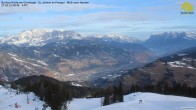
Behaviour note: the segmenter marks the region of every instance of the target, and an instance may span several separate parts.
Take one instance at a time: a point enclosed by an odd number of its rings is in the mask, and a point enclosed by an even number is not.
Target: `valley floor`
[[[84,98],[80,99],[75,99],[70,102],[70,104],[68,104],[68,110],[196,110],[196,98],[190,98],[177,96],[167,95],[163,95],[152,93],[141,93],[137,92],[139,93],[134,93],[124,96],[124,102],[120,103],[113,104],[106,106],[101,106],[101,98],[94,98],[88,99]],[[139,100],[142,100],[142,103],[141,101],[139,105]]]

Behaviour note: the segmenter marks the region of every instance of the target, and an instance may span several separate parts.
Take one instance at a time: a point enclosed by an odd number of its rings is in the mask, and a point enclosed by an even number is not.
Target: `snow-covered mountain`
[[[54,42],[59,41],[65,39],[81,39],[82,37],[81,35],[75,32],[71,31],[57,30],[41,29],[32,29],[34,30],[24,31],[16,35],[13,35],[5,37],[2,39],[0,41],[2,43],[12,44],[20,46],[41,46],[51,42]]]
[[[56,42],[64,40],[77,39],[81,39],[96,38],[107,40],[111,40],[121,42],[129,42],[134,43],[132,42],[136,42],[140,41],[136,39],[136,38],[119,35],[111,35],[113,34],[105,35],[93,35],[89,37],[90,36],[83,36],[73,31],[58,30],[42,29],[34,29],[32,30],[24,31],[16,35],[11,35],[0,39],[0,43],[12,44],[20,46],[42,46],[49,43],[54,42]]]
[[[195,102],[196,104],[196,99],[194,98],[183,97],[177,96],[167,95],[163,95],[152,93],[143,93],[137,92],[139,93],[134,93],[127,95],[124,96],[124,102],[112,104],[107,106],[101,106],[101,103],[102,99],[100,98],[90,98],[86,99],[86,98],[78,99],[74,99],[66,106],[68,106],[68,110],[194,110],[196,109]],[[139,100],[142,100],[142,103],[139,103]]]
[[[26,93],[16,94],[17,90],[11,89],[6,88],[0,85],[0,110],[41,110],[43,108],[43,104],[45,104],[45,102],[41,101],[35,94],[31,92],[28,94],[29,104],[27,102],[27,95]],[[46,110],[51,110],[51,108],[49,107],[47,107]]]
[[[196,40],[196,33],[194,32],[188,32],[187,34],[186,32],[187,38],[188,38]]]
[[[161,39],[161,40],[164,39],[173,39],[180,38],[190,40],[196,40],[196,33],[192,32],[164,32],[162,33],[152,34],[150,38],[151,39],[158,39],[156,40]]]
[[[172,53],[176,52],[183,49],[191,47],[196,46],[196,33],[192,32],[163,32],[165,33],[160,33],[151,35],[149,39],[144,42],[143,45],[151,49],[156,52],[158,53],[156,54],[162,55],[166,55],[164,54],[168,55]]]

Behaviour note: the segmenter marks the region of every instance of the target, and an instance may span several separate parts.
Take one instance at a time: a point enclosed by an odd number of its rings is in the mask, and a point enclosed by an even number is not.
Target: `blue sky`
[[[145,0],[82,0],[90,3],[85,5],[79,4],[49,5],[29,5],[29,7],[21,7],[17,8],[11,7],[0,7],[0,36],[4,36],[10,34],[15,34],[19,33],[24,30],[28,30],[38,28],[61,29],[68,30],[72,30],[84,35],[101,34],[120,34],[135,37],[142,40],[148,38],[152,34],[162,32],[176,32],[187,31],[196,32],[196,13],[192,15],[181,15],[181,4],[186,1],[182,0]],[[196,7],[196,0],[188,0],[192,5]],[[64,1],[62,0],[44,0],[47,1]],[[78,1],[76,0],[68,0],[71,1]]]

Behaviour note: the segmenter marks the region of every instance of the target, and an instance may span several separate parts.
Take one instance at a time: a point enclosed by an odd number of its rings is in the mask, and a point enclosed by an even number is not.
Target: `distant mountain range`
[[[176,52],[180,50],[186,49],[187,48],[196,46],[196,33],[190,32],[189,33],[183,32],[164,32],[166,33],[162,33],[151,35],[149,39],[146,40],[143,44],[143,45],[156,52],[157,54],[162,56],[171,54],[172,53]]]
[[[17,35],[5,37],[0,40],[0,56],[2,61],[0,61],[0,72],[1,80],[10,81],[16,80],[21,77],[33,75],[44,75],[48,76],[64,81],[74,81],[85,82],[93,79],[99,77],[112,74],[116,71],[123,69],[132,68],[145,64],[153,59],[153,55],[151,51],[147,48],[138,43],[139,40],[129,37],[117,35],[104,35],[86,36],[84,37],[77,33],[72,31],[47,30],[35,30],[25,31]]]
[[[135,38],[119,35],[99,35],[83,36],[73,31],[56,30],[40,29],[33,29],[35,30],[24,31],[16,35],[11,35],[0,39],[0,81],[12,81],[22,77],[34,75],[44,75],[55,78],[62,81],[71,81],[77,84],[98,86],[103,84],[103,82],[113,81],[123,77],[130,69],[141,67],[146,64],[153,61],[158,58],[165,56],[190,47],[196,46],[196,33],[176,32],[168,32],[157,34],[151,35],[149,39],[143,42]],[[147,79],[140,79],[143,77],[148,79],[148,75],[140,74],[144,76],[140,76],[138,72],[138,80],[144,81]],[[165,70],[159,70],[162,71],[167,71]]]
[[[26,46],[42,46],[49,43],[56,42],[64,40],[71,40],[75,39],[80,40],[95,38],[100,39],[107,41],[115,41],[124,43],[124,42],[128,43],[132,43],[139,42],[136,38],[119,35],[112,35],[114,34],[108,35],[99,35],[87,36],[83,36],[73,31],[58,30],[40,29],[32,29],[34,30],[24,31],[16,35],[12,35],[5,37],[1,39],[0,38],[0,43],[11,44],[9,45]]]

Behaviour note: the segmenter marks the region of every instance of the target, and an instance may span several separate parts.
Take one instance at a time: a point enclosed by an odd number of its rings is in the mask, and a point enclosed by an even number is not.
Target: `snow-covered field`
[[[163,95],[152,93],[143,93],[137,92],[139,93],[134,93],[124,96],[124,102],[112,104],[107,106],[101,106],[102,99],[100,98],[84,98],[74,99],[69,103],[67,104],[68,108],[68,110],[196,110],[196,98],[190,98],[177,96],[167,95]],[[16,95],[16,90],[12,90],[11,95],[8,89],[7,89],[0,85],[0,110],[42,110],[44,102],[39,100],[39,98],[33,93],[32,92],[28,95],[30,104],[27,104],[27,95],[23,93],[24,94]],[[15,107],[16,102],[18,106],[21,106],[19,108],[15,108]],[[51,110],[50,106],[45,110]],[[143,101],[139,103],[139,100]]]
[[[44,102],[39,100],[39,99],[34,93],[30,92],[28,95],[29,100],[29,104],[27,104],[27,94],[21,93],[23,94],[17,95],[16,96],[16,91],[14,90],[11,91],[13,92],[8,92],[8,89],[7,89],[0,85],[0,110],[42,110]],[[16,102],[19,108],[16,108],[15,106]],[[45,110],[51,110],[51,108],[49,107]]]
[[[75,99],[68,104],[68,110],[196,110],[196,98],[190,98],[177,96],[167,95],[163,95],[152,93],[134,93],[124,96],[124,102],[120,103],[118,103],[106,106],[101,106],[101,98],[97,98],[87,99],[84,98],[80,99]],[[142,100],[142,103],[139,104],[139,100]]]

